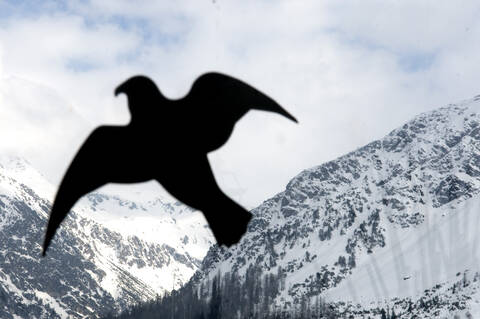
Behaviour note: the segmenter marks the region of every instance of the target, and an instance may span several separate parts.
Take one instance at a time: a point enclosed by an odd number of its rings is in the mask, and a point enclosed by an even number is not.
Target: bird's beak
[[[114,92],[115,96],[117,96],[122,93],[126,93],[125,90],[125,86],[123,82],[122,84],[117,87]]]

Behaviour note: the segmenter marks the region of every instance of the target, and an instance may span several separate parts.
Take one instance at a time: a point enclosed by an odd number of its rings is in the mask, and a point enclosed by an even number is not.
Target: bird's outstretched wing
[[[198,78],[194,83],[189,93],[185,98],[185,100],[189,106],[189,113],[193,115],[191,118],[196,122],[190,124],[198,126],[198,131],[203,133],[202,140],[206,142],[205,149],[209,152],[223,145],[228,139],[236,122],[247,112],[252,109],[274,112],[284,116],[297,123],[297,120],[274,100],[251,86],[240,80],[220,73],[206,73]]]
[[[110,167],[115,166],[116,159],[113,148],[111,144],[117,131],[115,127],[99,127],[91,133],[76,155],[66,173],[61,183],[52,207],[43,246],[43,256],[45,256],[46,251],[57,229],[68,213],[77,201],[84,195],[109,182],[110,177],[109,171],[111,171]]]

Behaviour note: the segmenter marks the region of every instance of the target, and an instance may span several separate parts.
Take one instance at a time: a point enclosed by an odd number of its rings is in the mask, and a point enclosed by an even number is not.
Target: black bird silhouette
[[[238,242],[246,230],[251,214],[224,194],[217,185],[207,158],[207,153],[221,147],[228,139],[236,122],[251,109],[265,110],[278,113],[296,122],[297,120],[272,99],[240,80],[218,73],[206,73],[195,81],[188,95],[178,100],[170,100],[163,96],[152,80],[144,76],[134,76],[116,88],[115,95],[126,93],[131,117],[130,123],[125,126],[102,126],[95,129],[87,139],[73,160],[62,181],[52,208],[44,241],[43,250],[44,255],[57,229],[76,202],[84,195],[108,183],[135,183],[156,179],[172,195],[187,205],[203,212],[219,245],[225,244],[229,246]]]

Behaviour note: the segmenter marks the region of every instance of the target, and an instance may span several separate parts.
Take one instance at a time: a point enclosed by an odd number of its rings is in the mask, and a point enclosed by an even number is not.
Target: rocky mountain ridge
[[[285,191],[266,201],[253,211],[254,216],[244,237],[239,244],[229,249],[212,247],[203,262],[202,270],[192,281],[198,285],[209,283],[219,274],[234,274],[243,280],[251,266],[261,269],[263,275],[283,273],[285,289],[276,295],[269,309],[292,309],[319,296],[326,299],[345,311],[345,305],[360,305],[361,310],[373,302],[380,317],[380,307],[393,307],[395,301],[407,299],[414,303],[437,285],[448,287],[458,281],[457,274],[470,273],[469,282],[473,282],[476,272],[480,270],[478,240],[475,229],[480,221],[475,213],[480,204],[480,95],[471,99],[422,114],[386,136],[337,159],[303,171],[289,182]],[[444,307],[452,312],[476,307],[472,300],[466,300],[462,308],[446,302]],[[405,319],[409,316],[404,308]]]

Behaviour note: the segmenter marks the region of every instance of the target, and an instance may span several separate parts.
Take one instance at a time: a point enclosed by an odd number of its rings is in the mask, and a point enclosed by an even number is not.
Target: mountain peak
[[[31,165],[27,160],[21,157],[13,155],[0,155],[0,166],[5,169],[11,171],[15,171],[19,172],[28,169],[26,168],[31,166]]]

